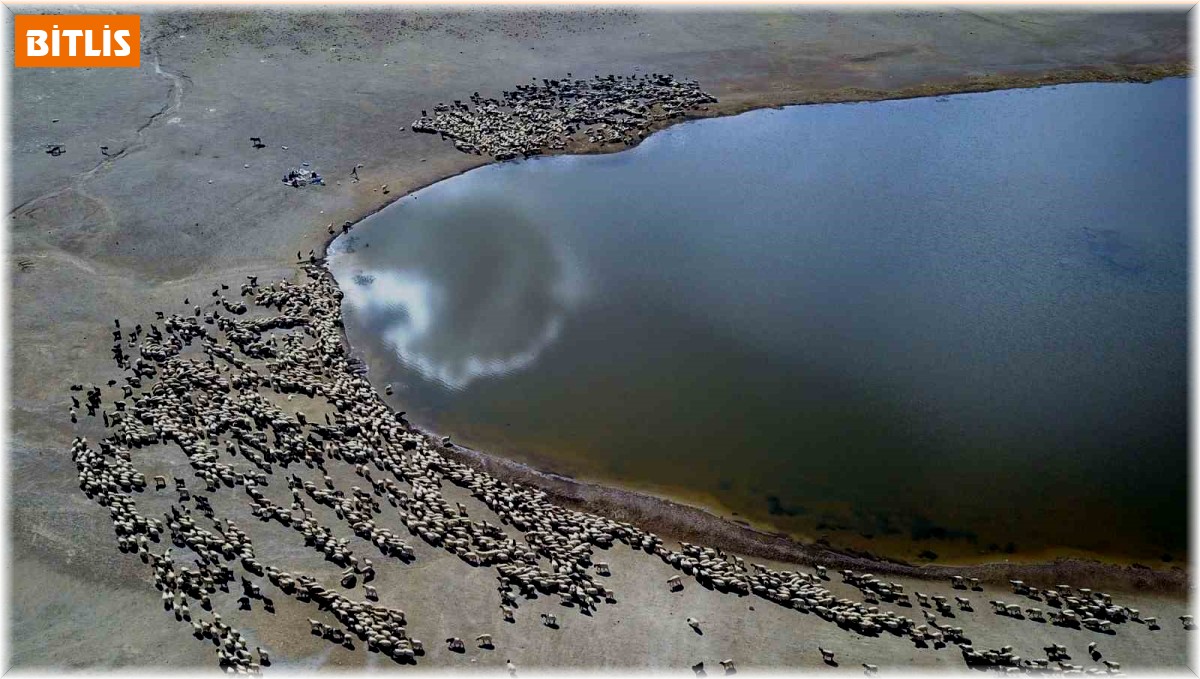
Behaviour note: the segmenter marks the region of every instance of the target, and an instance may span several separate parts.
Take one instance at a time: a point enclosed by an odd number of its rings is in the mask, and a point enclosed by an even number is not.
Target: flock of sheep
[[[309,503],[327,505],[356,535],[373,544],[383,557],[409,562],[416,556],[404,537],[375,523],[385,501],[413,537],[452,553],[472,566],[496,568],[503,610],[517,607],[517,595],[538,591],[584,609],[615,602],[614,594],[597,581],[592,552],[621,540],[638,546],[662,542],[635,527],[556,507],[540,491],[502,482],[440,455],[438,447],[388,407],[346,356],[341,335],[340,292],[326,269],[309,264],[307,283],[261,286],[252,278],[240,290],[259,309],[274,309],[274,315],[249,317],[244,303],[229,301],[219,288],[208,307],[194,306],[191,316],[158,314],[161,325],[114,331],[114,357],[129,372],[120,397],[107,410],[99,386],[88,390],[89,414],[100,411],[110,432],[95,446],[79,437],[71,448],[83,492],[110,511],[120,548],[151,564],[167,609],[218,646],[221,667],[250,672],[266,662],[248,655],[238,632],[202,612],[212,610],[211,596],[243,578],[242,608],[263,597],[262,586],[246,576],[264,577],[282,593],[333,613],[343,628],[313,622],[312,632],[335,643],[350,644],[355,636],[373,650],[412,663],[424,647],[406,635],[404,612],[368,603],[379,597],[369,583],[376,575],[371,559],[352,554],[347,541],[316,521]],[[243,491],[252,516],[290,527],[330,561],[346,568],[339,584],[351,593],[361,589],[362,602],[319,586],[311,576],[286,572],[260,562],[248,537],[229,520],[216,516],[209,495],[224,488]],[[133,495],[147,491],[147,478],[132,465],[133,450],[173,443],[184,453],[200,487],[189,488],[185,479],[156,477],[154,491],[177,494],[168,514],[160,518],[141,515]],[[468,490],[523,536],[523,542],[511,538],[501,526],[470,519],[463,504],[447,502],[440,490],[446,480]],[[323,474],[324,488],[291,473],[285,480],[291,503],[287,508],[266,496],[274,476],[300,466]],[[286,413],[260,390],[288,403],[298,394],[322,403],[323,422],[298,410]],[[327,470],[333,464],[351,465],[364,486],[338,490]],[[190,551],[195,564],[177,571],[169,550],[157,549],[164,533],[176,547]]]
[[[483,98],[476,91],[466,104],[460,100],[435,106],[431,116],[426,110],[412,125],[413,131],[435,134],[454,141],[456,148],[463,152],[491,156],[501,160],[565,149],[569,140],[583,137],[591,144],[633,144],[645,137],[655,123],[683,116],[687,112],[717,101],[692,81],[679,81],[670,75],[654,74],[639,76],[596,76],[588,80],[571,78],[569,73],[565,80],[544,79],[503,92],[503,99]]]

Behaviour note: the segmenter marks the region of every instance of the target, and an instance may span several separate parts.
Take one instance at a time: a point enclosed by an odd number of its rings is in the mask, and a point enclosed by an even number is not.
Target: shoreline
[[[1108,589],[1186,595],[1189,577],[1186,567],[1156,569],[1135,564],[1125,565],[1072,556],[1055,557],[1027,562],[956,563],[918,565],[869,552],[800,541],[784,533],[774,532],[721,516],[706,507],[687,504],[679,498],[663,497],[619,485],[581,480],[538,469],[516,460],[454,444],[442,453],[504,480],[538,488],[555,502],[569,508],[626,521],[673,539],[709,545],[751,556],[785,562],[869,571],[874,573],[928,579],[962,575],[992,582],[1016,578],[1043,583],[1081,581]],[[1104,69],[1072,69],[1035,75],[992,75],[885,90],[845,88],[798,96],[786,91],[772,97],[742,98],[727,93],[718,103],[651,126],[645,137],[684,122],[737,115],[758,109],[823,104],[872,102],[1090,83],[1148,83],[1167,78],[1190,76],[1188,62],[1161,64],[1122,65]],[[499,161],[482,155],[468,167],[442,175],[406,191],[351,220],[349,230],[324,237],[317,253],[323,263],[334,240],[349,233],[356,225],[402,199],[432,185]],[[637,146],[578,142],[543,156],[617,153]],[[440,435],[427,428],[412,428],[436,444]],[[347,350],[354,351],[343,326],[341,333]]]
[[[673,539],[707,545],[763,559],[814,566],[819,564],[834,569],[847,569],[923,579],[947,579],[954,574],[978,578],[985,582],[1005,582],[1010,579],[1023,579],[1031,583],[1084,582],[1118,591],[1137,591],[1181,595],[1187,594],[1189,575],[1184,569],[1156,570],[1148,567],[1126,566],[1075,557],[1058,558],[1048,562],[915,565],[899,559],[814,543],[803,543],[781,533],[773,533],[718,516],[703,508],[625,488],[584,481],[539,470],[517,461],[458,445],[441,450],[443,455],[482,470],[506,482],[519,483],[543,490],[556,504],[626,522]],[[436,445],[438,433],[414,428]]]

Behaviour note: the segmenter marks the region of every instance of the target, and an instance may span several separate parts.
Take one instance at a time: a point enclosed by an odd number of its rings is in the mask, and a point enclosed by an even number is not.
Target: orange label
[[[136,15],[15,15],[14,20],[15,67],[140,67],[140,17]]]

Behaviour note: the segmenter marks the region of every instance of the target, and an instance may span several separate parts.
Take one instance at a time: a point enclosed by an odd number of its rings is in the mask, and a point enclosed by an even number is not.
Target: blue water
[[[1087,84],[888,102],[794,107],[680,124],[619,155],[546,158],[488,166],[419,191],[367,220],[333,246],[332,266],[343,287],[350,342],[368,359],[374,381],[394,383],[397,403],[422,423],[479,447],[560,471],[677,494],[800,536],[912,557],[921,552],[958,556],[1067,547],[1139,558],[1182,557],[1186,545],[1187,187],[1187,81],[1176,78],[1151,84]]]

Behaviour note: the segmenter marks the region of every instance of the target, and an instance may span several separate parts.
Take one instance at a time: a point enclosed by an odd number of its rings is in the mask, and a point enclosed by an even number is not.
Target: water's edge
[[[636,524],[666,537],[711,545],[751,556],[793,563],[820,563],[832,568],[851,568],[921,578],[945,578],[955,573],[990,581],[1017,578],[1066,582],[1087,580],[1093,586],[1184,594],[1188,585],[1187,571],[1179,567],[1160,571],[1136,564],[1127,565],[1047,554],[1044,562],[916,565],[904,561],[818,543],[804,543],[782,533],[772,533],[721,516],[706,508],[610,484],[587,482],[539,470],[512,459],[456,445],[442,453],[505,480],[543,489],[558,504]],[[737,115],[757,109],[816,104],[867,102],[1096,82],[1147,83],[1166,78],[1190,75],[1190,65],[1183,63],[1117,67],[1113,70],[1071,70],[1033,76],[993,76],[884,91],[849,88],[788,100],[786,93],[777,101],[732,99],[657,126],[651,132],[694,120]],[[405,197],[434,184],[496,162],[482,157],[479,163],[417,186],[351,221],[355,225]],[[546,155],[584,155],[621,152],[634,147],[581,145]],[[324,238],[319,252],[322,259],[339,233]],[[427,427],[416,429],[436,443],[441,436]],[[352,348],[343,328],[343,340],[348,349]]]

